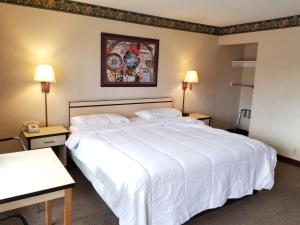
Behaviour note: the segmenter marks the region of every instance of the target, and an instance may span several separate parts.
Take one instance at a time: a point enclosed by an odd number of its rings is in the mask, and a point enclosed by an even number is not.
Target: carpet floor
[[[283,162],[278,161],[276,169],[275,187],[270,191],[261,191],[254,195],[245,198],[217,209],[200,214],[183,225],[300,225],[300,168]],[[73,192],[73,225],[118,225],[118,220],[94,190],[92,186],[75,166],[70,166],[69,171],[76,182],[76,186]],[[25,207],[11,212],[21,212],[27,219],[30,225],[44,225],[44,211],[37,208],[43,208],[43,204],[39,207],[35,206]],[[53,225],[63,225],[63,201],[60,199],[53,202]],[[1,225],[20,225],[15,219],[8,222],[0,222]],[[3,212],[0,217],[4,215]]]

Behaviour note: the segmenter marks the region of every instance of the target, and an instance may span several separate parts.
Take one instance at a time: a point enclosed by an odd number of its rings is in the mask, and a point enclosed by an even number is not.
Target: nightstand
[[[58,156],[63,165],[66,166],[67,164],[67,151],[65,145],[66,140],[69,133],[69,130],[68,130],[62,126],[51,126],[47,127],[41,127],[39,132],[37,133],[29,133],[25,131],[22,131],[22,136],[25,141],[26,141],[27,145],[27,149],[31,150],[43,148],[51,147],[53,150],[58,152]]]
[[[211,125],[211,121],[212,117],[210,116],[198,113],[191,113],[190,112],[189,117],[191,117],[198,120],[208,120],[208,124],[209,126]]]

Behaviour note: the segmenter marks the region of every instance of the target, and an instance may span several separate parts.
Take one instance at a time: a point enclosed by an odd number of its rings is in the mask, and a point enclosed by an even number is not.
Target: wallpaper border
[[[145,25],[165,28],[185,31],[215,35],[218,35],[218,27],[178,20],[161,17],[139,13],[122,10],[111,8],[95,5],[73,1],[63,0],[0,0],[0,2],[18,5],[24,6],[58,11],[100,18],[132,23]]]
[[[296,15],[287,17],[260,21],[248,23],[219,27],[196,23],[155,16],[123,10],[111,8],[95,5],[73,1],[63,0],[0,0],[0,2],[5,3],[30,7],[38,8],[63,12],[107,19],[144,25],[164,28],[184,31],[214,35],[228,35],[233,34],[253,32],[287,28],[300,26],[300,15]]]
[[[288,28],[293,27],[300,26],[300,15],[294,15],[296,16],[292,16],[286,17],[273,19],[254,22],[241,24],[233,25],[229,26],[219,27],[218,35],[225,35],[243,33],[253,32],[270,30]]]

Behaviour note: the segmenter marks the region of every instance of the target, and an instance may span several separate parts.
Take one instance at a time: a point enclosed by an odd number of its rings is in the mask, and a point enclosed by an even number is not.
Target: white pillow
[[[125,123],[129,123],[129,120],[125,117],[121,115],[117,114],[91,114],[89,115],[85,115],[81,116],[71,117],[70,121],[72,125],[83,128],[83,127],[87,128],[89,127],[93,127],[101,125],[109,125]]]
[[[172,118],[181,117],[182,115],[181,111],[178,110],[173,108],[159,108],[155,109],[143,110],[135,112],[134,114],[139,117],[146,120],[160,119],[165,118]]]

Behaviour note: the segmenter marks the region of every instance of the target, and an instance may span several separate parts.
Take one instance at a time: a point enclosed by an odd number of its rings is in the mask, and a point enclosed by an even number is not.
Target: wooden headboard
[[[170,97],[162,97],[158,98],[148,98],[134,99],[112,100],[107,100],[85,101],[69,101],[69,122],[71,117],[90,114],[105,113],[117,113],[123,115],[127,117],[133,117],[135,112],[139,110],[145,109],[156,108],[165,108],[163,107],[173,108],[173,99]]]

